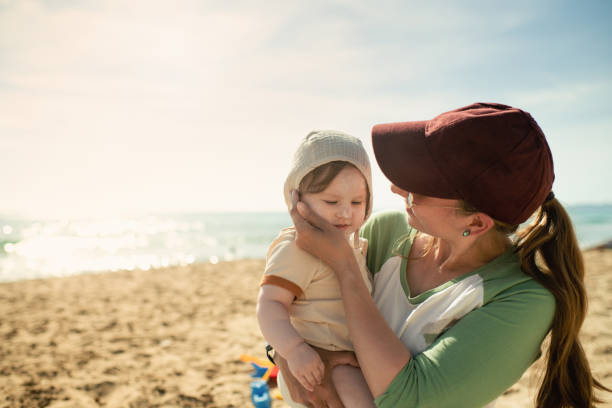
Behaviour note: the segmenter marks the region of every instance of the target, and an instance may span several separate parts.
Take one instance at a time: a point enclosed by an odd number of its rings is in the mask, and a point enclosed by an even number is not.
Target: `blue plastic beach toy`
[[[251,383],[251,389],[252,391],[251,398],[255,408],[271,408],[271,399],[268,386],[265,381],[261,380],[257,380],[252,382]]]

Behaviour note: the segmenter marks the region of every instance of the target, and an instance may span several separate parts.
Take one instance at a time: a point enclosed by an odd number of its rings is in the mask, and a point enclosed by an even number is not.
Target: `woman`
[[[591,407],[596,401],[594,387],[610,391],[593,378],[577,335],[586,314],[586,295],[583,283],[584,268],[570,219],[551,191],[554,178],[552,155],[541,129],[528,113],[505,105],[478,103],[439,115],[431,121],[394,123],[374,126],[372,133],[373,149],[380,168],[392,183],[392,190],[406,200],[407,216],[388,212],[371,217],[361,233],[369,240],[368,265],[374,276],[373,298],[368,294],[346,239],[300,201],[292,211],[299,246],[327,263],[337,274],[357,359],[378,407],[480,407],[490,403],[514,383],[539,355],[541,342],[550,331],[546,372],[537,397],[537,407]],[[305,393],[288,374],[281,357],[284,380],[295,399],[314,406],[338,406],[331,389],[323,387],[313,394]],[[515,232],[535,211],[535,219],[528,228]]]

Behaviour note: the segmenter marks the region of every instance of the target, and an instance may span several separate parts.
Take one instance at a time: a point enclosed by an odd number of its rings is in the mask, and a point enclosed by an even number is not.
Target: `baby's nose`
[[[345,218],[351,217],[350,216],[351,212],[351,208],[350,205],[344,204],[343,204],[339,206],[338,212],[338,216]]]

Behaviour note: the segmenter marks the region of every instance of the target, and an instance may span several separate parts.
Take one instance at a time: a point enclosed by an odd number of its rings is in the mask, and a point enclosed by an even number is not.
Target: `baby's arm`
[[[286,289],[273,285],[264,285],[260,288],[257,305],[257,314],[259,325],[263,335],[279,354],[286,359],[290,370],[303,387],[310,391],[321,382],[324,372],[324,366],[318,354],[305,342],[292,325],[289,318],[289,309],[294,298],[293,293]]]

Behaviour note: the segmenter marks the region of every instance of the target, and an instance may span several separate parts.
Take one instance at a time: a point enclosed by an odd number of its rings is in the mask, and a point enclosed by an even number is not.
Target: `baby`
[[[318,354],[310,345],[329,350],[353,350],[345,317],[338,281],[333,271],[325,263],[295,246],[295,228],[287,228],[282,230],[270,246],[266,258],[266,267],[258,297],[257,314],[260,328],[265,338],[286,361],[291,372],[304,388],[311,390],[323,380],[324,366]],[[316,131],[309,134],[299,146],[294,156],[293,164],[284,186],[284,195],[287,206],[291,207],[291,192],[295,190],[303,201],[314,211],[337,228],[342,230],[353,245],[354,253],[367,286],[371,290],[371,275],[366,266],[367,241],[359,236],[359,229],[371,213],[372,203],[371,172],[368,157],[360,141],[352,136],[336,131]],[[343,404],[348,407],[374,407],[373,398],[360,370],[356,367],[343,365],[333,368],[332,379]],[[304,407],[292,400],[280,375],[279,387],[285,401],[292,407]]]

